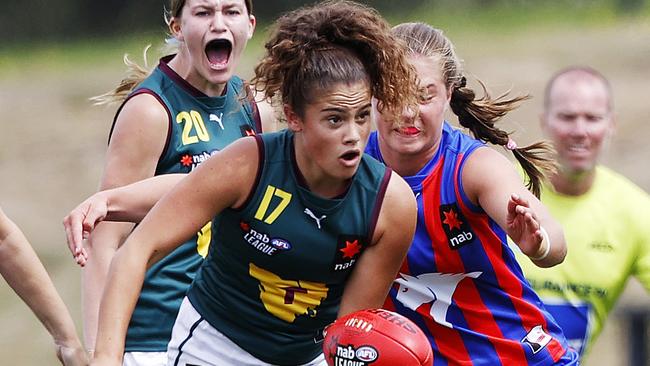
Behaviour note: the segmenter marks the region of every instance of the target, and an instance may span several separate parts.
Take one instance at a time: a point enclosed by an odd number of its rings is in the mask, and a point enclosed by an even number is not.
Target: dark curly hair
[[[323,91],[338,83],[353,83],[359,81],[367,81],[373,96],[380,101],[387,112],[399,113],[404,108],[416,105],[416,74],[406,58],[405,48],[392,34],[389,25],[375,9],[350,1],[339,0],[323,2],[287,13],[278,19],[274,25],[269,41],[265,45],[266,53],[255,69],[255,75],[252,81],[258,92],[262,92],[267,100],[278,101],[290,105],[300,116],[304,111],[304,107]]]
[[[393,28],[394,34],[406,43],[409,53],[430,57],[439,58],[442,70],[442,78],[448,90],[452,91],[450,102],[450,107],[461,125],[469,129],[475,138],[497,145],[508,146],[510,133],[500,129],[494,125],[510,111],[515,109],[522,101],[529,99],[529,95],[517,96],[509,99],[507,92],[495,98],[491,97],[483,83],[479,80],[483,93],[483,97],[477,98],[475,91],[467,86],[461,63],[456,54],[452,43],[440,30],[423,23],[404,23]],[[545,141],[540,141],[525,147],[509,147],[524,170],[528,177],[527,187],[535,196],[539,197],[542,182],[546,174],[552,174],[556,169],[553,155],[554,151],[551,144]]]

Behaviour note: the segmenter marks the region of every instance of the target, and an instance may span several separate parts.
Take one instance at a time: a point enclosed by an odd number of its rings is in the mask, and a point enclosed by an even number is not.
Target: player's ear
[[[182,33],[181,22],[180,18],[176,17],[171,17],[169,20],[169,30],[172,36],[177,40],[181,42],[185,40]]]
[[[256,25],[256,20],[255,16],[251,15],[249,15],[249,25],[247,35],[247,39],[251,39],[254,33],[254,32]]]
[[[297,114],[291,106],[287,104],[283,104],[283,109],[286,119],[288,127],[294,132],[298,132],[302,131],[303,126],[303,122],[301,117]]]

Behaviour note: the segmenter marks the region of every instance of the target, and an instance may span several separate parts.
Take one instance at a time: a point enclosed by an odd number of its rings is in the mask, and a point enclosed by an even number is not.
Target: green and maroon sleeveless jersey
[[[347,192],[336,199],[325,199],[307,190],[296,165],[292,132],[286,130],[256,137],[260,150],[260,166],[254,190],[242,208],[225,210],[213,220],[212,233],[213,237],[210,252],[188,294],[191,303],[208,322],[245,350],[265,362],[281,365],[294,365],[309,362],[321,352],[320,336],[324,327],[336,318],[345,283],[364,249],[370,244],[391,171],[368,156],[364,156]]]
[[[191,85],[170,68],[167,63],[174,56],[168,56],[161,59],[158,66],[147,79],[137,86],[127,99],[145,93],[154,96],[166,109],[169,119],[167,141],[156,168],[156,175],[175,173],[188,173],[212,155],[240,137],[253,135],[262,131],[255,103],[247,99],[243,81],[234,75],[227,84],[224,96],[209,97]],[[182,300],[207,252],[210,241],[210,225],[206,225],[199,233],[153,266],[147,271],[142,290],[128,328],[125,351],[130,352],[164,352],[171,337],[171,331]]]

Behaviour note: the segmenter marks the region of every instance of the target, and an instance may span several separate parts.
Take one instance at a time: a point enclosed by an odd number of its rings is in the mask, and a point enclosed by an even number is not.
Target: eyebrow
[[[343,112],[347,109],[344,108],[336,107],[328,107],[321,109],[321,112],[329,112],[327,111],[336,112]],[[371,103],[370,102],[366,104],[359,108],[360,109],[370,108],[371,107]]]
[[[231,0],[219,0],[216,5],[220,5],[225,8],[228,8],[240,6],[241,4],[235,1]],[[193,8],[196,7],[212,7],[216,4],[214,4],[207,0],[200,0],[196,2],[198,3],[192,6]],[[242,6],[245,7],[245,5]]]

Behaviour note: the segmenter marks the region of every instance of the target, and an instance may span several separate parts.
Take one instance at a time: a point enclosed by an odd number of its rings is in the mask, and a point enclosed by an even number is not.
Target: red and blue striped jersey
[[[505,232],[486,213],[467,198],[462,187],[461,173],[468,156],[485,145],[445,123],[440,146],[434,157],[414,176],[404,177],[416,195],[418,208],[418,220],[414,240],[385,304],[386,308],[407,316],[422,328],[430,341],[434,354],[434,366],[451,365],[504,365],[508,366],[570,364],[576,356],[567,352],[567,344],[560,328],[544,308],[542,303],[526,280],[507,242]],[[383,162],[375,131],[371,136],[366,152]]]

